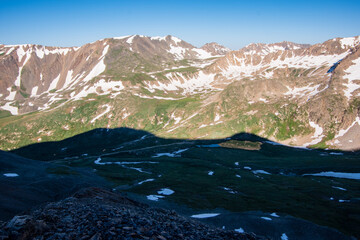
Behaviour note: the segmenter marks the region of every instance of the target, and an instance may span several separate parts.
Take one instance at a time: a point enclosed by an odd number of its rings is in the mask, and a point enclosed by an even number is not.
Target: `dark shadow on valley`
[[[357,192],[359,182],[348,179],[313,179],[313,174],[324,172],[355,173],[360,171],[360,151],[344,151],[291,147],[277,143],[253,134],[242,132],[226,138],[210,139],[179,139],[159,137],[146,131],[122,127],[113,129],[99,128],[59,141],[36,143],[7,152],[0,150],[0,220],[8,219],[15,215],[50,201],[55,201],[69,196],[81,188],[92,186],[98,186],[128,194],[141,194],[140,200],[166,186],[178,193],[173,195],[172,203],[180,203],[195,209],[206,208],[210,209],[223,208],[233,212],[256,210],[271,212],[275,210],[325,226],[337,228],[345,233],[360,234],[357,229],[359,212]],[[336,197],[350,201],[343,203],[328,200],[323,196]],[[17,178],[7,177],[6,173],[18,174]],[[150,184],[141,184],[150,180]]]
[[[264,154],[268,154],[272,156],[285,156],[289,154],[299,154],[306,155],[320,152],[325,154],[328,153],[335,155],[360,155],[360,151],[343,151],[337,150],[311,149],[283,145],[250,133],[242,132],[226,138],[212,139],[182,139],[164,138],[158,137],[153,134],[146,131],[133,129],[124,127],[111,129],[100,128],[85,132],[63,140],[57,141],[37,143],[26,146],[10,151],[11,152],[24,157],[36,160],[49,161],[67,157],[68,158],[75,156],[99,155],[106,154],[110,155],[115,152],[136,156],[143,151],[151,150],[150,146],[154,147],[164,145],[178,145],[180,149],[182,145],[202,146],[215,147],[211,144],[221,144],[232,141],[241,141],[250,143],[250,147],[242,146],[237,146],[233,144],[222,145],[221,147],[231,148],[241,150],[258,150]],[[144,145],[144,149],[138,148],[132,150],[130,145],[135,143],[139,146]],[[260,148],[258,149],[251,148],[251,143],[261,143]],[[116,151],[122,149],[122,151]]]

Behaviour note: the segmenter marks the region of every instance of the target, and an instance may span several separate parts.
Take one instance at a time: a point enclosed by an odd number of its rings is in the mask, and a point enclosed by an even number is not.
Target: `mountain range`
[[[21,45],[0,45],[0,149],[9,150],[38,142],[61,140],[93,129],[125,127],[147,131],[161,137],[196,139],[206,139],[223,138],[241,132],[251,133],[285,145],[327,149],[356,150],[360,149],[360,44],[360,36],[347,38],[336,38],[314,45],[285,42],[270,44],[250,44],[239,50],[233,51],[216,43],[210,43],[198,48],[174,36],[152,37],[134,35],[104,39],[78,47],[50,47],[29,44]]]

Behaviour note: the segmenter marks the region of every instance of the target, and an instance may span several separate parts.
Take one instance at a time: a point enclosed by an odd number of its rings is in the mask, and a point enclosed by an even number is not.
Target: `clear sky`
[[[155,36],[174,35],[196,46],[200,46],[207,42],[214,41],[233,49],[238,49],[252,42],[274,43],[286,40],[301,43],[308,43],[312,44],[325,41],[335,37],[346,37],[360,35],[360,0],[330,0],[326,1],[308,0],[297,1],[263,0],[244,1],[229,0],[183,1],[129,0],[120,0],[116,1],[106,0],[95,1],[91,0],[30,0],[26,1],[14,0],[0,0],[0,44],[20,44],[29,43],[53,46],[78,46],[104,38],[136,34]]]

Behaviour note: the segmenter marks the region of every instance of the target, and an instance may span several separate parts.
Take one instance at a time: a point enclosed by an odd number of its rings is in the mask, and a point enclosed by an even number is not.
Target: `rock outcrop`
[[[144,204],[136,202],[118,194],[99,188],[88,188],[81,190],[70,197],[58,202],[50,203],[33,211],[27,215],[16,216],[8,222],[1,223],[0,239],[89,239],[93,240],[108,239],[152,239],[156,240],[175,239],[235,239],[240,240],[261,239],[253,234],[239,233],[215,228],[187,218],[179,215],[175,212],[157,208],[152,208]]]

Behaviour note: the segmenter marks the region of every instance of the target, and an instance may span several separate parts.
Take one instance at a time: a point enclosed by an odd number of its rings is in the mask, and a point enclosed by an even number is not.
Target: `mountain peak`
[[[239,50],[245,51],[243,52],[248,53],[262,52],[265,54],[271,53],[279,51],[291,50],[295,50],[307,48],[311,46],[310,44],[301,44],[288,41],[282,41],[282,42],[266,44],[267,43],[251,43]]]
[[[226,54],[226,53],[231,51],[232,50],[228,48],[215,42],[212,42],[204,44],[201,48],[202,49],[213,54],[214,55],[222,55]]]

